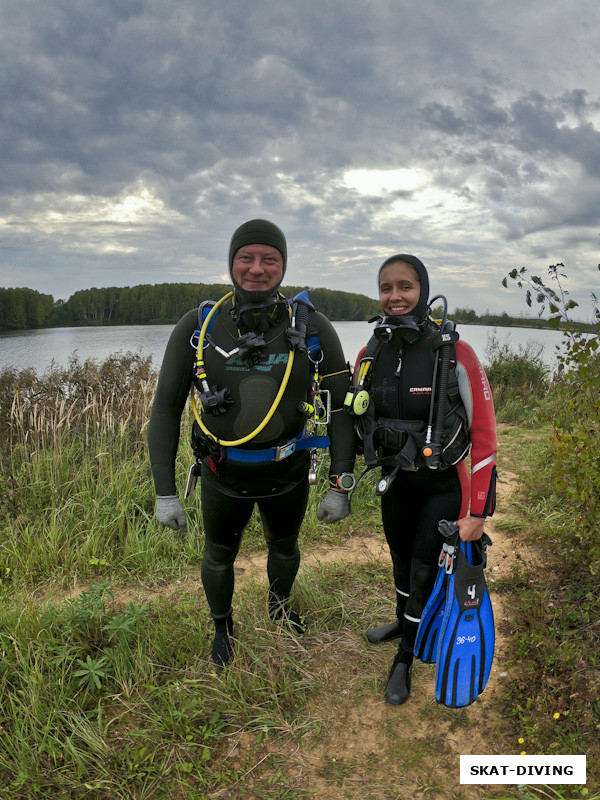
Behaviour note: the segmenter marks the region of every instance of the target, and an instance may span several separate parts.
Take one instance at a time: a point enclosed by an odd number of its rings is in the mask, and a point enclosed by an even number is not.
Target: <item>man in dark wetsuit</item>
[[[211,385],[208,400],[201,395],[199,418],[202,425],[201,502],[206,544],[200,573],[215,628],[211,658],[216,664],[225,666],[232,660],[234,562],[254,506],[258,505],[268,549],[269,611],[271,618],[299,633],[305,629],[301,617],[287,605],[300,562],[298,537],[306,508],[309,490],[310,442],[305,440],[306,413],[301,410],[313,387],[313,369],[306,347],[299,345],[290,322],[290,306],[278,291],[286,269],[287,247],[283,232],[271,222],[259,219],[243,223],[232,236],[229,252],[229,268],[234,294],[219,307],[204,343],[205,388]],[[175,530],[186,530],[187,522],[175,485],[175,463],[180,435],[180,418],[192,386],[197,351],[190,343],[199,322],[196,308],[183,316],[172,332],[163,361],[150,419],[148,442],[157,498],[156,515],[161,523]],[[353,485],[354,443],[352,420],[342,408],[351,377],[336,331],[325,317],[312,309],[304,314],[307,332],[318,338],[320,389],[330,390],[331,412],[328,433],[330,440],[330,489],[318,508],[318,519],[330,523],[343,519],[349,512],[348,488]],[[277,402],[283,382],[286,388]]]

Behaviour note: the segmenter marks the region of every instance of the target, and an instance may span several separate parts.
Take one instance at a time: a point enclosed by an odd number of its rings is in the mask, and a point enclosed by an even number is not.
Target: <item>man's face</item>
[[[282,280],[283,272],[283,257],[277,249],[267,245],[255,244],[241,247],[235,254],[232,265],[232,276],[235,282],[241,289],[249,291],[265,291],[277,287]]]

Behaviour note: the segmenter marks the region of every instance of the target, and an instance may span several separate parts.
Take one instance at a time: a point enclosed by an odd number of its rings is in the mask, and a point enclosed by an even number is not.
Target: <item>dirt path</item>
[[[358,564],[379,561],[386,565],[390,564],[389,552],[383,534],[379,531],[372,534],[355,533],[350,523],[344,543],[336,545],[311,546],[311,550],[302,552],[301,571],[333,563],[345,563]],[[507,577],[517,557],[511,538],[497,531],[497,524],[504,518],[508,505],[507,500],[515,489],[517,477],[514,473],[503,470],[498,482],[498,512],[487,522],[486,531],[492,536],[493,546],[489,552],[489,565],[488,578],[491,581]],[[200,568],[189,570],[183,578],[158,585],[139,585],[113,589],[116,603],[137,602],[167,599],[180,593],[184,589],[190,592],[197,590],[202,592]],[[235,561],[236,586],[242,585],[246,580],[263,577],[266,573],[266,551],[246,554],[242,551]],[[65,596],[65,600],[76,596],[87,587],[79,586]],[[496,596],[495,605],[500,602]]]
[[[468,708],[457,710],[441,708],[434,700],[434,666],[415,663],[410,701],[398,709],[383,702],[383,689],[395,648],[393,643],[376,649],[385,651],[377,659],[379,670],[379,702],[346,703],[341,711],[332,708],[333,714],[328,723],[328,738],[303,756],[304,767],[313,772],[310,786],[317,789],[317,797],[328,800],[340,797],[361,798],[360,784],[369,788],[368,798],[397,799],[437,796],[435,788],[445,787],[439,796],[457,798],[478,798],[488,796],[482,787],[459,786],[459,754],[516,753],[517,742],[506,742],[506,747],[498,747],[500,726],[489,710],[503,690],[502,684],[508,680],[505,633],[509,629],[511,616],[503,596],[494,592],[494,581],[509,577],[517,560],[527,556],[520,545],[517,553],[514,539],[499,531],[499,525],[507,513],[499,510],[486,527],[494,546],[489,550],[487,581],[493,603],[496,626],[496,647],[493,667],[484,697]],[[345,557],[352,561],[379,559],[389,564],[389,555],[383,539],[378,537],[358,537],[350,543]],[[338,760],[356,764],[356,768],[343,785],[348,793],[338,794],[328,778],[315,778],[324,763],[334,767]],[[517,476],[504,470],[498,488],[500,508],[509,509],[509,499],[517,484]],[[315,554],[315,558],[327,559],[327,555]],[[352,791],[353,778],[357,793]],[[347,694],[353,694],[351,684]]]

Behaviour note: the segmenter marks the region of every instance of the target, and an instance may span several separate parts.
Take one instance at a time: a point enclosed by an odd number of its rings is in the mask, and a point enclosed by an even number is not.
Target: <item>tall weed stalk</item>
[[[515,351],[507,341],[501,342],[496,335],[488,335],[485,353],[486,373],[492,390],[497,420],[504,423],[525,425],[529,427],[536,426],[539,422],[540,411],[547,407],[551,378],[543,360],[543,347],[532,342],[522,345]]]
[[[182,549],[187,557],[196,558],[199,549],[192,533],[183,542],[158,529],[153,520],[154,497],[145,438],[156,379],[149,360],[133,354],[112,357],[100,365],[92,361],[81,363],[74,357],[67,369],[52,368],[39,378],[33,371],[6,370],[0,374],[0,492],[4,500],[0,512],[0,521],[4,534],[0,543],[0,572],[5,581],[24,582],[30,585],[53,576],[89,575],[113,569],[128,573],[154,574],[160,566],[178,561]]]
[[[600,574],[600,458],[596,444],[600,435],[600,312],[596,295],[591,294],[594,320],[591,333],[583,334],[572,326],[570,314],[578,305],[563,286],[567,276],[563,263],[548,268],[549,280],[529,274],[525,268],[512,270],[503,282],[506,287],[508,279],[515,281],[518,287],[526,290],[526,302],[530,306],[536,302],[540,313],[549,312],[550,324],[556,328],[562,327],[564,332],[562,349],[558,352],[559,370],[558,375],[552,386],[553,460],[555,487],[564,499],[571,514],[572,529],[583,548],[581,555],[589,563],[592,573]]]

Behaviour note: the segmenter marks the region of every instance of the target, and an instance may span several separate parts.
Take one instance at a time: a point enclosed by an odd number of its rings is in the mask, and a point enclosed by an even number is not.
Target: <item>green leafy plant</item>
[[[89,689],[93,691],[95,689],[100,690],[102,687],[102,680],[106,678],[108,673],[106,667],[108,660],[106,656],[100,658],[95,660],[88,655],[85,662],[79,658],[75,659],[81,668],[73,673],[74,677],[79,678],[79,686],[87,685]]]
[[[563,286],[567,276],[563,263],[548,267],[549,281],[528,273],[527,268],[513,269],[502,283],[507,287],[509,278],[516,282],[518,287],[526,289],[527,305],[538,304],[540,314],[549,313],[549,324],[557,328],[562,325],[564,331],[563,344],[558,354],[559,376],[553,387],[556,398],[553,415],[554,433],[552,440],[555,458],[553,459],[555,484],[573,512],[573,529],[589,555],[590,567],[593,572],[600,570],[600,544],[597,536],[600,520],[600,457],[595,445],[600,434],[600,359],[599,355],[600,311],[596,295],[592,293],[594,323],[590,333],[583,333],[575,328],[569,313],[578,306]]]
[[[578,306],[577,302],[570,298],[568,292],[564,287],[562,281],[567,277],[563,262],[547,268],[550,278],[556,285],[556,289],[545,283],[543,279],[535,275],[530,275],[525,267],[514,269],[503,279],[502,284],[507,289],[509,279],[516,281],[518,288],[527,288],[525,297],[527,305],[531,308],[534,301],[539,305],[538,316],[542,317],[544,313],[549,313],[549,323],[551,327],[558,328],[561,321],[569,323],[569,311]]]

